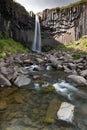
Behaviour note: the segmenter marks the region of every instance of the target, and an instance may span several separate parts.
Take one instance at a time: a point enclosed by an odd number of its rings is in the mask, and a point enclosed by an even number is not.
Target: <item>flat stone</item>
[[[65,102],[63,102],[60,107],[60,108],[57,113],[57,116],[59,120],[65,121],[71,123],[73,122],[74,114],[74,110],[75,106],[69,103]]]
[[[21,76],[18,76],[14,83],[16,85],[19,87],[27,85],[29,85],[31,81],[32,80],[26,77],[28,76],[23,75],[19,75]]]

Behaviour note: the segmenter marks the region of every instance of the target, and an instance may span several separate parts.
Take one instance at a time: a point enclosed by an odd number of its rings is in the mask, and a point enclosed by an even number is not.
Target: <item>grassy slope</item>
[[[74,42],[70,43],[65,44],[67,45],[63,45],[61,44],[59,45],[54,49],[58,50],[59,50],[59,49],[63,51],[64,50],[68,50],[66,51],[70,50],[74,50],[79,51],[86,53],[87,51],[87,36],[85,37],[83,37],[79,39],[73,43]]]
[[[24,47],[21,43],[17,42],[10,38],[6,39],[0,39],[0,57],[4,57],[5,56],[7,52],[11,52],[16,54],[17,53],[21,52],[24,53],[28,52],[28,49]]]

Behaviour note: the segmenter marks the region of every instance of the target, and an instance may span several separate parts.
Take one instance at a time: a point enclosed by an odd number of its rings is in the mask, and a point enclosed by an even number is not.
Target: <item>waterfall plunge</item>
[[[37,15],[36,14],[35,21],[35,28],[34,39],[32,49],[34,52],[40,53],[41,51],[41,32],[39,19]]]

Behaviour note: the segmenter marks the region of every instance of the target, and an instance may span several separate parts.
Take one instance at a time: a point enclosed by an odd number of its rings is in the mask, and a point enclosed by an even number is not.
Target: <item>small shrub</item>
[[[72,56],[74,60],[80,59],[81,55],[80,57],[80,54],[76,53],[78,54],[73,54]]]

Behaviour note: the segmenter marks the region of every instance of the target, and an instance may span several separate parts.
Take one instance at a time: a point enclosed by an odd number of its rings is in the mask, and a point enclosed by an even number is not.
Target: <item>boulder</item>
[[[63,102],[60,107],[60,108],[57,113],[57,116],[59,120],[64,121],[69,123],[73,123],[74,114],[74,110],[75,106],[69,103],[65,102]]]
[[[23,75],[19,75],[21,76],[18,76],[14,82],[14,84],[18,86],[19,87],[27,85],[29,85],[31,81],[32,80],[26,77],[28,76]]]
[[[67,78],[67,80],[76,84],[77,85],[82,86],[87,85],[87,81],[84,77],[76,75],[69,75]]]
[[[52,66],[56,68],[57,69],[59,69],[61,65],[62,68],[62,62],[64,61],[59,60],[52,55],[51,56],[50,54],[49,59],[52,64]]]
[[[73,63],[68,63],[69,68],[73,70],[77,69],[76,68],[76,65]]]
[[[80,72],[80,75],[87,78],[87,70],[84,70]]]
[[[0,75],[0,86],[2,87],[7,86],[11,86],[11,85],[10,81],[1,74]]]
[[[72,61],[72,59],[73,59],[71,55],[66,53],[63,58],[65,61]]]

